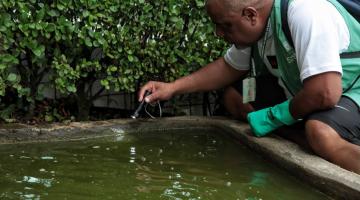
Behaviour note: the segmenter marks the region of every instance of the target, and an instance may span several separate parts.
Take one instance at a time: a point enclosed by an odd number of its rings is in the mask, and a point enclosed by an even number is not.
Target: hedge
[[[149,80],[171,81],[177,78],[188,74],[223,54],[226,45],[219,39],[215,37],[213,28],[204,8],[204,0],[173,0],[159,1],[136,0],[0,0],[0,95],[4,100],[9,95],[17,95],[17,107],[23,108],[29,117],[33,116],[36,106],[36,100],[42,98],[44,76],[50,81],[45,83],[45,87],[51,87],[55,85],[57,91],[64,95],[71,96],[77,100],[79,112],[78,119],[87,119],[88,111],[92,102],[105,90],[133,92],[137,90],[141,84]],[[91,93],[92,84],[99,79],[102,87],[97,93]],[[1,105],[7,107],[15,102],[7,102],[3,100]]]

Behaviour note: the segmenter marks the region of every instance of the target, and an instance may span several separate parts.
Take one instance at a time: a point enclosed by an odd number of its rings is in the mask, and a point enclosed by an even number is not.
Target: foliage
[[[86,112],[92,102],[105,90],[134,92],[142,83],[151,79],[170,81],[190,73],[221,55],[225,44],[213,35],[213,29],[204,9],[204,2],[200,0],[174,0],[160,1],[138,0],[39,0],[1,0],[0,8],[0,96],[5,96],[8,90],[13,91],[27,104],[27,112],[33,115],[35,107],[35,99],[42,99],[42,84],[46,75],[47,87],[55,85],[56,89],[64,95],[74,96],[83,107],[82,111],[79,104],[79,112]],[[93,84],[99,79],[102,87],[99,91],[93,91]]]

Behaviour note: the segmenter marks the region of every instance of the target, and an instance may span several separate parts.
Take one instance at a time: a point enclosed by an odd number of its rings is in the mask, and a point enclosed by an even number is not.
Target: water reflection
[[[134,147],[130,147],[130,161],[128,162],[133,163],[134,163],[136,158],[136,148]]]
[[[47,179],[34,177],[28,176],[24,176],[22,181],[18,181],[21,182],[33,184],[40,184],[46,187],[51,187],[52,185],[52,181],[54,180],[50,179]]]

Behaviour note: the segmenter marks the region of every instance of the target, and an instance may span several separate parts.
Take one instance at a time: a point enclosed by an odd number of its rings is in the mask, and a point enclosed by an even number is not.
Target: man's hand
[[[139,100],[142,101],[144,95],[146,90],[147,90],[153,93],[144,99],[150,103],[159,100],[167,100],[176,95],[204,91],[208,91],[221,88],[235,81],[248,72],[248,70],[238,70],[232,67],[225,62],[224,58],[221,57],[213,62],[186,76],[180,78],[170,83],[158,82],[151,81],[146,84],[140,89],[139,94]]]
[[[280,104],[278,104],[273,107],[266,108],[261,110],[252,112],[248,114],[248,120],[250,124],[253,134],[259,137],[264,136],[274,130],[284,125],[290,125],[298,121],[294,119],[290,113],[289,108],[290,100],[288,100]]]
[[[175,91],[174,90],[173,83],[158,82],[154,81],[151,81],[147,83],[140,89],[139,94],[139,101],[142,101],[144,97],[145,91],[149,91],[152,93],[151,94],[145,97],[145,102],[150,103],[155,102],[159,100],[167,100],[171,98],[174,94]]]

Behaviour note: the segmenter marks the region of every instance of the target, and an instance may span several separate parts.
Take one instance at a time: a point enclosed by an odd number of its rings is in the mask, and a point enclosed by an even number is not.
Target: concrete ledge
[[[0,129],[0,144],[53,141],[62,140],[74,140],[98,137],[112,136],[126,132],[151,131],[168,131],[182,129],[211,129],[213,128],[227,132],[238,139],[250,148],[258,152],[295,176],[307,182],[321,191],[336,199],[360,199],[360,175],[343,169],[305,150],[293,143],[276,136],[272,136],[261,138],[253,137],[247,124],[224,118],[186,117],[175,117],[171,118],[163,118],[155,120],[114,120],[95,122],[76,123],[64,124],[56,124],[40,127],[21,125],[3,125]]]

